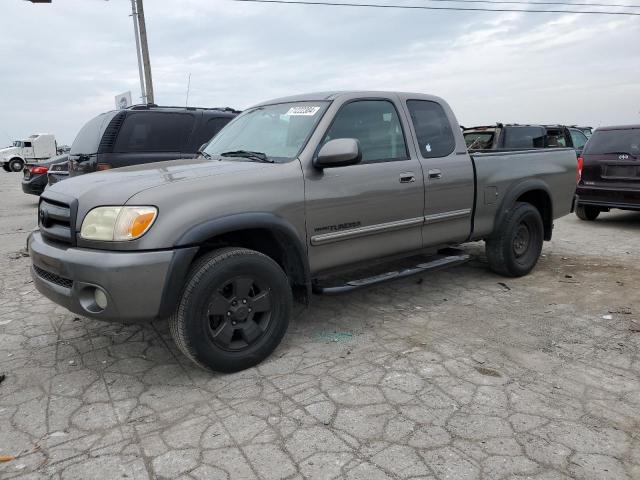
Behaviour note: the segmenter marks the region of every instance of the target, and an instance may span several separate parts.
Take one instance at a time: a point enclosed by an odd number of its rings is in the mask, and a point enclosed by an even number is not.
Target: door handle
[[[401,173],[399,179],[400,183],[412,183],[416,181],[414,172],[404,172],[406,173]]]
[[[442,178],[442,174],[441,170],[437,169],[431,169],[428,171],[428,175],[430,179],[440,179]]]

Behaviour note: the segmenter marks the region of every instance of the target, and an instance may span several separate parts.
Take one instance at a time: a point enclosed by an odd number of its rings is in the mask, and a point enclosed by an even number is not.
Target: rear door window
[[[181,152],[186,144],[194,123],[193,115],[186,113],[140,112],[133,112],[127,116],[117,138],[114,148],[114,152],[122,153],[129,152]]]
[[[546,130],[542,127],[518,126],[507,126],[504,130],[504,148],[543,148],[545,145]]]
[[[359,100],[344,105],[338,113],[324,139],[323,144],[331,140],[345,138],[353,138],[359,141],[362,153],[362,163],[367,163],[407,159],[408,157],[404,136],[398,114],[395,107],[389,100]]]
[[[632,129],[600,130],[595,131],[587,143],[583,152],[585,154],[608,154],[629,155],[635,157],[640,157],[640,128]]]
[[[423,100],[408,100],[407,104],[414,127],[419,145],[420,151],[423,158],[434,158],[447,156],[455,150],[455,138],[449,121],[441,105],[436,102]]]

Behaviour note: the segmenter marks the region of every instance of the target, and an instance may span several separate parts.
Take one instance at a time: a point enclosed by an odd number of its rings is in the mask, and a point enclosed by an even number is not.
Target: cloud
[[[408,90],[436,94],[447,99],[464,125],[501,121],[597,124],[639,123],[640,97],[639,43],[629,39],[640,38],[640,25],[635,18],[558,14],[410,11],[300,6],[240,4],[224,0],[153,0],[145,3],[156,103],[180,105],[186,101],[187,78],[191,74],[190,105],[246,107],[265,99],[309,91],[356,89]],[[12,0],[3,6],[4,27],[0,35],[0,143],[41,130],[54,132],[62,142],[70,143],[82,124],[96,114],[113,108],[115,95],[130,89],[139,98],[139,85],[129,0],[54,0],[50,6]]]

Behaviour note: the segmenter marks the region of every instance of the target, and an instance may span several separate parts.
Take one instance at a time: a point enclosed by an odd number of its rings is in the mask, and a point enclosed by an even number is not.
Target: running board
[[[396,271],[392,271],[370,277],[349,281],[342,285],[326,287],[319,285],[313,285],[313,293],[324,295],[335,295],[349,292],[389,281],[407,277],[414,275],[443,269],[462,264],[470,260],[471,256],[459,250],[451,249],[446,249],[438,254],[433,256],[428,262],[421,263],[415,266]]]

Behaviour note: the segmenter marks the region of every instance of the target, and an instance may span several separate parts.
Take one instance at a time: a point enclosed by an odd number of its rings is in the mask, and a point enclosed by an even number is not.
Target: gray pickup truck
[[[489,267],[500,275],[519,276],[529,273],[539,258],[543,241],[552,238],[553,220],[573,210],[577,163],[573,149],[496,152],[469,155],[454,113],[443,99],[423,94],[371,92],[314,93],[274,100],[250,108],[227,125],[206,147],[199,158],[126,167],[70,179],[45,190],[39,203],[39,227],[28,239],[34,283],[42,294],[77,314],[110,321],[128,322],[168,317],[173,338],[185,355],[202,367],[229,373],[258,364],[278,346],[287,329],[294,301],[308,303],[313,292],[321,294],[340,293],[395,278],[458,264],[468,259],[468,255],[451,247],[484,238]],[[339,284],[326,283],[326,277],[384,259],[414,256],[418,253],[431,255],[416,265]]]

